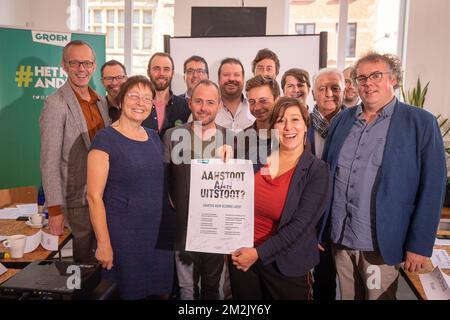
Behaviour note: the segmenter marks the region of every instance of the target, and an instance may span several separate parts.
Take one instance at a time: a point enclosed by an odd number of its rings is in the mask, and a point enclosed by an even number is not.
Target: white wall
[[[289,0],[213,0],[192,0],[186,1],[175,0],[174,31],[174,36],[190,36],[191,32],[191,7],[201,6],[210,7],[214,6],[221,7],[241,7],[243,1],[245,7],[267,7],[267,16],[266,31],[267,35],[280,35],[288,33],[288,24],[289,14],[288,10],[289,4]]]
[[[450,117],[450,101],[449,97],[450,89],[450,1],[446,0],[410,0],[409,15],[406,38],[406,55],[404,60],[405,66],[405,80],[404,82],[406,90],[416,85],[418,75],[423,83],[430,81],[429,89],[426,100],[426,109],[435,114],[441,114],[446,117]]]
[[[67,22],[69,18],[68,9],[71,2],[70,0],[0,0],[0,25],[9,26],[13,26],[44,30],[59,31],[64,32],[69,30],[69,26]]]
[[[30,0],[1,0],[0,5],[0,25],[9,26],[23,27],[27,27],[31,24],[30,7]]]

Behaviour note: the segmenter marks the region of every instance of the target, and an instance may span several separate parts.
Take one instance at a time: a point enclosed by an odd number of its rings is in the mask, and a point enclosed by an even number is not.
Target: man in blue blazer
[[[321,241],[330,240],[343,299],[395,299],[398,275],[398,265],[404,261],[404,269],[413,272],[421,268],[427,257],[431,256],[443,201],[446,181],[446,168],[443,141],[438,124],[434,116],[425,110],[407,105],[398,101],[394,94],[402,79],[401,65],[399,59],[393,55],[370,52],[357,61],[352,76],[356,83],[362,103],[356,107],[345,110],[335,117],[326,141],[323,157],[330,165],[333,182],[333,194],[331,203],[324,215],[320,235]]]

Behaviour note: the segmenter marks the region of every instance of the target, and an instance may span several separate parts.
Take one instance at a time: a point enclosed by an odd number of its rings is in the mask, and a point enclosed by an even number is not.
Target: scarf
[[[318,105],[315,105],[312,113],[310,114],[313,128],[319,133],[321,137],[325,139],[327,135],[330,125],[330,123],[321,115],[317,106]]]

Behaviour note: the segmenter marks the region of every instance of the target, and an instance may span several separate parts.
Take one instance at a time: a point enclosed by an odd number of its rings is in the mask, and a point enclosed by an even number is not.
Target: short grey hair
[[[316,87],[317,81],[320,76],[327,74],[335,74],[339,77],[340,81],[341,89],[344,89],[345,87],[345,82],[343,73],[338,69],[336,68],[322,68],[324,69],[320,69],[317,73],[314,74],[313,79],[313,91]]]

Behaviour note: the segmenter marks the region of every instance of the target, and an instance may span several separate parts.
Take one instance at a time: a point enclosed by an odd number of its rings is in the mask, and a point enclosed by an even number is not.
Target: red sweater
[[[265,175],[261,175],[261,170],[268,172],[266,166],[257,172],[254,179],[255,187],[255,193],[254,197],[255,202],[254,233],[254,245],[256,246],[261,244],[276,233],[278,225],[284,205],[288,190],[291,178],[295,170],[295,166],[291,169],[273,180],[269,174]]]

